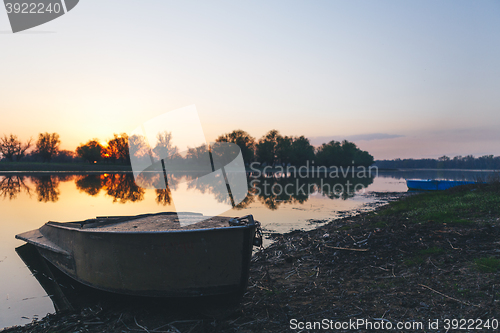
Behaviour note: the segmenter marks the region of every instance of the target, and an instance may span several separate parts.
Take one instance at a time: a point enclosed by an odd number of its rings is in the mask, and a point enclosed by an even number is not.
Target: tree
[[[318,165],[331,166],[335,165],[339,166],[340,164],[338,160],[341,154],[341,146],[340,142],[333,140],[327,144],[325,143],[318,147],[316,154],[316,158]]]
[[[107,158],[113,161],[117,161],[123,163],[131,162],[130,161],[129,149],[128,142],[128,136],[125,132],[120,135],[114,134],[114,138],[108,141],[108,147],[106,147],[105,155],[107,153]]]
[[[209,146],[205,144],[202,145],[194,148],[188,148],[185,159],[189,164],[187,165],[195,165],[207,167],[205,166],[211,166],[211,163],[209,153]]]
[[[130,155],[136,163],[148,163],[151,161],[150,152],[150,148],[146,141],[145,137],[141,135],[134,134],[128,138],[129,150]]]
[[[101,155],[104,150],[104,149],[97,139],[94,139],[89,141],[85,144],[83,144],[76,148],[76,152],[78,156],[84,160],[89,162],[90,163],[94,163],[101,160]]]
[[[255,150],[255,139],[246,132],[242,130],[235,130],[230,133],[227,133],[218,137],[215,141],[218,142],[227,142],[236,144],[240,147],[243,159],[245,163],[249,163],[254,160]]]
[[[175,146],[173,146],[172,136],[171,132],[165,131],[157,134],[157,141],[156,145],[153,150],[153,152],[156,156],[158,160],[165,159],[171,159],[175,157],[178,153],[178,148]]]
[[[59,150],[57,154],[52,158],[52,161],[58,163],[71,163],[75,161],[75,157],[77,157],[77,155],[75,152],[67,150]]]
[[[316,155],[316,159],[319,165],[330,166],[348,166],[352,165],[357,166],[369,166],[374,163],[373,156],[368,153],[368,152],[360,150],[354,143],[345,140],[341,143],[333,140],[327,144],[321,145],[317,150]]]
[[[283,136],[279,135],[276,140],[277,144],[276,145],[276,156],[278,163],[286,165],[290,162],[292,150],[293,137]]]
[[[269,165],[273,165],[274,166],[277,162],[277,156],[278,138],[281,136],[277,130],[270,130],[266,135],[262,137],[256,145],[256,149],[257,159],[260,163],[265,163]]]
[[[297,166],[306,165],[307,161],[311,161],[315,159],[314,148],[310,143],[308,139],[302,136],[293,139],[291,147],[291,151],[290,162],[293,165]]]
[[[60,141],[59,136],[56,132],[51,134],[47,133],[40,133],[38,140],[36,144],[36,151],[43,160],[49,162],[52,158],[54,156],[58,153],[59,149]]]
[[[11,161],[13,161],[15,157],[17,161],[18,161],[25,156],[25,152],[31,147],[31,143],[32,139],[31,138],[23,145],[16,135],[10,134],[10,136],[4,135],[4,137],[0,139],[0,154],[5,158]]]

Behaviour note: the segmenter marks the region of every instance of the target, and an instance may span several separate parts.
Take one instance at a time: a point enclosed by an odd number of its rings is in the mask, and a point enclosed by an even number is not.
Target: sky
[[[348,139],[378,159],[413,158],[465,155],[500,155],[500,1],[263,1],[240,2],[230,1],[180,1],[82,0],[73,10],[49,23],[13,35],[5,9],[0,9],[0,135],[13,133],[24,141],[43,132],[57,132],[61,139],[61,148],[71,150],[93,138],[104,140],[111,139],[114,133],[130,132],[145,122],[166,112],[192,105],[196,106],[207,142],[220,135],[241,128],[258,139],[272,128],[284,135],[309,137],[315,146],[331,140]]]

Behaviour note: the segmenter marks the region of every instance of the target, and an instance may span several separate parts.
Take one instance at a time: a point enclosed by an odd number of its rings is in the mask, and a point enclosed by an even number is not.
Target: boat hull
[[[473,184],[477,182],[469,181],[464,181],[442,180],[406,180],[408,189],[413,190],[421,190],[430,191],[441,190],[445,190],[452,187],[463,185]]]
[[[161,297],[180,297],[222,295],[240,295],[245,291],[256,228],[256,223],[222,228],[144,232],[102,232],[91,229],[78,229],[48,222],[38,230],[15,236],[35,245],[42,256],[67,275],[84,284],[101,290],[130,295]]]

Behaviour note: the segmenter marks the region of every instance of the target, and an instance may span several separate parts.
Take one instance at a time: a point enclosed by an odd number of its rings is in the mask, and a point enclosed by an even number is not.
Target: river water
[[[17,234],[38,228],[48,221],[76,221],[98,216],[133,215],[174,210],[173,196],[195,198],[201,207],[211,207],[211,203],[203,199],[210,190],[202,188],[188,188],[179,182],[174,191],[139,188],[130,173],[72,174],[68,173],[0,173],[0,328],[28,323],[55,311],[53,303],[14,249],[25,243],[13,237]],[[285,177],[285,175],[249,176],[249,195],[240,205],[220,215],[239,216],[251,214],[261,223],[265,232],[286,232],[296,229],[308,230],[343,216],[370,210],[407,190],[405,179],[427,179],[486,180],[493,172],[457,170],[453,171],[419,170],[402,171],[383,171],[359,178],[341,178]]]

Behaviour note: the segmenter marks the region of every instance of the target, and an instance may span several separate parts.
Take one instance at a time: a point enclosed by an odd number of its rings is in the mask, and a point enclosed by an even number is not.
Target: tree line
[[[147,145],[144,137],[134,135],[129,137],[126,133],[116,134],[104,144],[100,143],[98,139],[93,139],[77,147],[74,152],[66,150],[60,150],[60,139],[58,133],[40,133],[36,142],[31,139],[23,144],[16,135],[0,137],[0,154],[3,161],[16,161],[71,162],[85,161],[91,163],[106,162],[128,164],[130,160],[129,146],[133,147],[134,153],[143,156],[151,154],[181,159],[178,148],[174,146],[171,133],[164,132],[157,135],[156,146],[151,148]],[[370,166],[374,161],[373,156],[357,147],[354,143],[345,140],[341,142],[331,141],[318,147],[311,146],[309,139],[302,136],[283,136],[276,130],[271,130],[258,140],[243,130],[235,130],[217,137],[216,142],[230,142],[239,146],[245,163],[260,162],[263,166],[292,165],[299,166],[306,165],[307,161],[315,161],[316,165],[335,166]],[[189,162],[197,160],[203,153],[209,150],[208,145],[189,149],[184,159]]]
[[[372,165],[374,161],[373,156],[367,152],[360,149],[353,143],[346,140],[339,142],[333,140],[318,147],[311,146],[309,139],[302,136],[283,136],[276,130],[271,130],[258,140],[258,141],[246,132],[241,130],[235,130],[233,132],[219,136],[216,140],[218,142],[229,142],[237,144],[241,149],[244,161],[247,163],[255,161],[265,165],[292,165],[299,166],[306,165],[307,161],[315,161],[317,165],[332,166],[368,166]]]
[[[23,144],[16,135],[10,134],[9,136],[5,135],[0,138],[0,155],[2,156],[2,160],[9,161],[19,161],[22,159],[32,161],[38,160],[46,162],[51,161],[53,157],[59,154],[62,156],[72,156],[73,154],[69,151],[59,150],[60,141],[58,133],[40,133],[32,151],[28,152],[29,149],[33,147],[33,139],[31,138]]]
[[[25,142],[21,142],[16,135],[11,134],[0,137],[0,155],[2,161],[17,162],[22,160],[28,162],[55,162],[62,163],[87,161],[93,163],[100,161],[106,161],[122,163],[128,163],[130,159],[128,153],[128,136],[124,133],[120,135],[116,134],[104,146],[95,139],[91,140],[85,144],[78,146],[75,151],[65,150],[60,149],[61,140],[58,133],[45,133],[40,133],[36,142],[31,138]]]
[[[445,155],[436,159],[432,159],[428,158],[424,159],[404,159],[382,160],[378,160],[374,163],[378,168],[385,169],[403,169],[407,168],[428,169],[465,169],[500,170],[500,156],[486,155],[479,157],[474,157],[473,155],[449,157]]]

